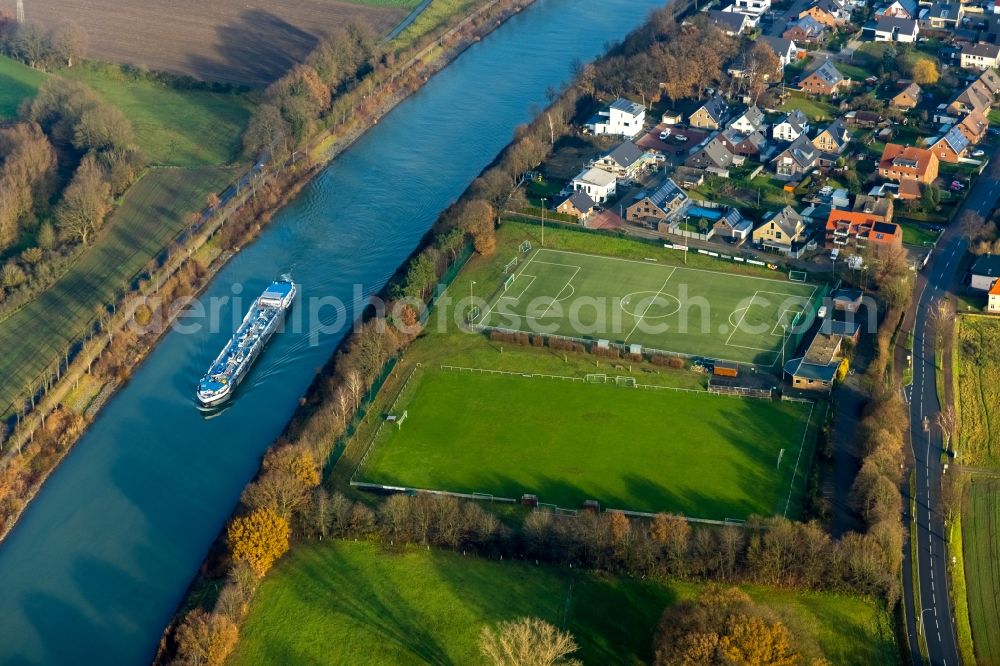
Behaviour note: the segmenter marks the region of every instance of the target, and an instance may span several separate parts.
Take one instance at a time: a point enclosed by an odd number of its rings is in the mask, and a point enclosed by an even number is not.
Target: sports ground
[[[648,349],[775,367],[781,360],[782,345],[792,339],[796,317],[805,322],[812,322],[812,300],[818,288],[810,284],[616,258],[541,248],[532,251],[509,271],[509,276],[475,322],[482,327],[508,329],[630,345],[637,344]]]
[[[419,367],[411,377],[390,411],[407,417],[400,426],[384,424],[356,477],[357,481],[412,488],[484,494],[517,499],[524,493],[536,494],[541,502],[576,509],[587,499],[598,500],[602,507],[652,512],[675,512],[706,519],[745,519],[752,514],[796,516],[811,449],[802,451],[812,405],[714,395],[708,392],[626,387],[536,376]]]

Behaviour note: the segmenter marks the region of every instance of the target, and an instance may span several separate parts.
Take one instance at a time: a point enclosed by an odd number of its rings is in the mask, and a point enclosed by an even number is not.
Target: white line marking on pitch
[[[752,306],[754,300],[759,292],[755,291],[749,302],[745,308],[743,314],[737,322],[736,326],[730,334],[726,342],[727,347],[732,337],[742,324],[749,310]]]
[[[628,340],[638,327],[658,296],[662,293],[664,289],[676,270],[676,267],[675,267],[651,299],[642,314],[637,320],[633,328],[625,338],[624,343],[628,343]]]

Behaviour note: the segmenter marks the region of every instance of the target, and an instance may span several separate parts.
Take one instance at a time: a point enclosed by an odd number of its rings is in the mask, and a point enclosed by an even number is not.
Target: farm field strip
[[[974,479],[967,490],[962,524],[964,557],[966,570],[969,614],[977,660],[982,664],[1000,664],[1000,633],[997,629],[1000,625],[1000,480],[990,479]]]
[[[82,336],[95,317],[97,309],[106,304],[185,227],[185,212],[201,208],[208,194],[222,188],[233,176],[232,170],[219,168],[198,169],[152,169],[131,188],[92,244],[62,277],[40,295],[0,322],[0,347],[7,351],[0,356],[0,412],[6,412],[11,404],[45,368],[61,357],[66,345]]]
[[[639,344],[648,349],[770,366],[778,362],[785,333],[782,324],[790,324],[797,315],[811,311],[811,300],[817,289],[811,285],[676,266],[542,248],[536,250],[514,271],[509,285],[500,288],[477,322],[477,326],[557,335],[578,339],[606,339],[621,344]]]
[[[575,509],[586,499],[597,499],[603,507],[651,512],[670,511],[704,519],[746,519],[750,514],[771,515],[789,510],[794,483],[801,480],[796,468],[805,439],[811,405],[714,395],[707,392],[630,388],[542,378],[421,368],[411,377],[393,409],[397,416],[407,411],[406,420],[398,427],[385,423],[356,479],[361,482],[517,498],[524,493],[536,494],[540,501]]]

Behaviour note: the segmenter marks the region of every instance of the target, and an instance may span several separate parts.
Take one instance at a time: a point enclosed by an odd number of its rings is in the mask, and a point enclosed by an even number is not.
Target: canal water
[[[232,323],[270,280],[287,273],[300,285],[304,299],[296,315],[329,323],[338,315],[333,307],[308,309],[309,297],[337,297],[348,305],[347,317],[388,279],[435,220],[510,139],[515,126],[530,119],[532,108],[546,103],[545,90],[568,79],[573,60],[589,60],[640,23],[661,0],[540,0],[469,50],[383,120],[327,168],[280,213],[254,244],[244,249],[213,281],[202,300],[231,296],[242,287],[241,302],[222,307],[223,325],[194,332],[171,332],[106,407],[85,436],[54,473],[0,549],[0,662],[7,664],[142,663],[153,657],[160,635],[204,555],[257,467],[263,452],[283,428],[318,368],[324,364],[344,332],[311,335],[308,331],[278,333],[242,386],[233,405],[209,420],[192,401],[196,381],[233,331]]]

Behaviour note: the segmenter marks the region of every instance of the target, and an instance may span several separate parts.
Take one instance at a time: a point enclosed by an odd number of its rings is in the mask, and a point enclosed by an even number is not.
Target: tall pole
[[[24,24],[25,20],[25,16],[23,0],[17,0],[16,9],[16,19],[18,24]]]
[[[474,281],[470,281],[470,311],[469,316],[470,328],[473,324],[474,300],[473,288],[477,281],[472,280]]]

